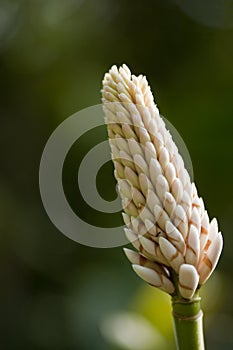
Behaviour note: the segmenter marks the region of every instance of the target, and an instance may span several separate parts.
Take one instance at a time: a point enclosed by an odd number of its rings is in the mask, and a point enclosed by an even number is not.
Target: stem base
[[[196,293],[192,300],[188,300],[184,299],[179,296],[176,296],[172,298],[173,315],[176,343],[178,350],[204,350],[205,348],[204,344],[203,329],[203,313],[201,309],[200,302],[201,298]]]

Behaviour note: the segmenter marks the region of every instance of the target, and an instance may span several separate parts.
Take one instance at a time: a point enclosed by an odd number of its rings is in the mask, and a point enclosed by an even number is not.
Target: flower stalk
[[[192,299],[188,300],[181,298],[177,298],[176,296],[172,298],[173,316],[175,334],[177,349],[182,350],[188,349],[195,350],[204,350],[203,321],[203,313],[201,309],[200,300],[197,293]]]
[[[223,240],[216,219],[210,220],[203,201],[199,196],[195,185],[191,180],[178,149],[173,140],[171,135],[159,113],[146,78],[141,75],[137,77],[131,74],[128,66],[124,65],[118,69],[115,65],[105,75],[103,82],[102,98],[110,145],[115,169],[114,174],[117,181],[124,211],[123,218],[126,226],[125,234],[136,250],[124,249],[125,253],[137,275],[149,284],[162,290],[172,296],[173,316],[178,350],[188,349],[203,350],[204,346],[202,326],[202,314],[198,292],[199,288],[206,282],[216,267],[222,250]]]

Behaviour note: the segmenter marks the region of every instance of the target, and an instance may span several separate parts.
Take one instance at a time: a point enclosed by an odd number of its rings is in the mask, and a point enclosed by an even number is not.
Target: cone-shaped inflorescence
[[[202,199],[198,195],[195,185],[191,180],[176,146],[160,115],[145,77],[141,75],[137,77],[133,75],[125,64],[124,65],[118,69],[115,65],[106,73],[103,81],[102,100],[115,170],[116,177],[124,211],[123,216],[126,225],[125,232],[128,239],[139,252],[125,249],[125,254],[133,265],[134,271],[143,279],[150,284],[163,290],[170,294],[176,294],[177,292],[173,277],[177,275],[179,292],[183,298],[191,299],[199,285],[204,284],[215,268],[221,252],[223,243],[222,236],[218,229],[216,218],[210,221]]]

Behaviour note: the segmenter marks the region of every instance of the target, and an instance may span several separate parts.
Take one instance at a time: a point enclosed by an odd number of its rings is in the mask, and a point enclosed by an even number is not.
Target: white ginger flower
[[[218,230],[217,219],[210,221],[202,199],[198,195],[195,184],[191,182],[189,174],[185,168],[183,160],[159,112],[145,76],[138,76],[132,75],[128,67],[124,65],[118,69],[115,65],[106,73],[103,81],[102,100],[115,170],[116,177],[124,211],[123,216],[126,227],[125,232],[128,239],[139,252],[125,249],[126,255],[132,264],[135,272],[143,279],[150,284],[161,289],[170,294],[177,294],[177,289],[174,279],[174,272],[178,277],[178,286],[181,296],[190,300],[198,287],[206,282],[215,268],[221,254],[223,243],[222,235]]]

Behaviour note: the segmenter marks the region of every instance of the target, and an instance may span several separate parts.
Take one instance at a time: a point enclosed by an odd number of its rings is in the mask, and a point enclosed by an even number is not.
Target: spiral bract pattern
[[[102,98],[115,172],[124,212],[123,217],[126,225],[125,232],[128,239],[136,249],[136,251],[125,249],[126,255],[132,264],[135,272],[143,279],[150,284],[161,289],[170,294],[175,294],[178,288],[182,297],[189,299],[193,296],[198,286],[204,284],[215,268],[222,250],[223,241],[216,219],[210,221],[202,199],[198,195],[195,184],[191,182],[190,178],[178,149],[159,112],[145,76],[138,76],[132,75],[128,67],[124,65],[118,69],[115,65],[106,73],[103,81]],[[178,276],[178,287],[174,283],[173,277],[174,273]]]

